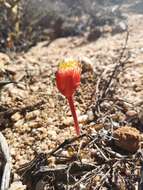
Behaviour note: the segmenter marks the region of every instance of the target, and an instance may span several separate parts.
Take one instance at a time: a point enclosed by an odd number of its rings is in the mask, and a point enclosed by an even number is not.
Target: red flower
[[[79,86],[80,82],[80,78],[81,68],[79,62],[72,60],[67,60],[62,61],[59,65],[59,68],[56,74],[56,80],[57,86],[59,90],[64,96],[68,97],[73,95],[77,87]]]
[[[57,87],[59,90],[68,100],[72,114],[74,119],[75,127],[77,135],[81,134],[80,133],[80,131],[79,127],[76,113],[75,108],[73,101],[73,95],[78,86],[79,86],[80,82],[81,67],[79,62],[71,59],[67,60],[63,60],[62,62],[60,62],[58,70],[56,73],[56,81]]]

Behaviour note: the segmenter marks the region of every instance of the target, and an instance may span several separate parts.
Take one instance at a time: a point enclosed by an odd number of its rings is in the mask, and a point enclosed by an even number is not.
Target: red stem
[[[74,120],[75,128],[77,135],[80,135],[80,130],[77,118],[76,110],[74,104],[73,97],[71,96],[69,97],[67,97],[70,107],[72,114]]]

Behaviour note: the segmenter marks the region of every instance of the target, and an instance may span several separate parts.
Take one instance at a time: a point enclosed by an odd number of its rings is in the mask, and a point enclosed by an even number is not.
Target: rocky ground
[[[129,33],[129,37],[122,61],[126,63],[117,76],[117,81],[113,79],[113,85],[111,91],[113,93],[107,96],[107,100],[102,102],[98,111],[95,106],[98,99],[115,66],[117,64],[125,42],[126,36],[126,32],[113,35],[108,32],[95,41],[88,42],[85,37],[70,37],[57,39],[51,43],[45,42],[41,42],[27,52],[18,54],[11,53],[8,55],[0,54],[1,62],[1,79],[8,76],[19,83],[15,84],[9,84],[1,91],[1,105],[3,109],[12,109],[13,113],[0,121],[1,130],[5,137],[9,145],[10,151],[12,158],[13,172],[16,172],[21,165],[30,161],[34,158],[36,153],[43,152],[47,154],[67,139],[69,139],[76,136],[70,111],[65,98],[58,92],[55,83],[55,74],[59,60],[66,57],[72,57],[76,59],[80,59],[83,66],[80,89],[75,93],[75,98],[79,122],[83,133],[87,133],[91,136],[101,129],[103,132],[111,130],[113,136],[115,129],[115,138],[119,137],[120,143],[115,141],[115,146],[119,147],[128,153],[136,153],[138,149],[141,150],[142,135],[143,117],[143,31],[143,15],[135,14],[137,15],[129,15],[128,23]],[[93,147],[91,152],[88,146],[81,153],[80,158],[82,162],[90,163],[95,162],[95,156],[93,152],[98,148]],[[88,141],[85,137],[82,141],[78,141],[76,149],[80,149],[81,144]],[[76,150],[66,151],[62,154],[69,156]],[[127,126],[120,131],[118,127]],[[99,179],[95,181],[98,185]],[[129,59],[125,59],[129,54]],[[139,172],[140,164],[138,168],[137,172]],[[122,189],[128,189],[126,186]],[[52,164],[56,162],[52,160]]]

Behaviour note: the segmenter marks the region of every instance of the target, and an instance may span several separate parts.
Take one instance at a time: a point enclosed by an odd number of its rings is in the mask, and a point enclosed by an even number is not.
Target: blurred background
[[[8,49],[15,51],[27,51],[31,46],[35,45],[38,41],[49,40],[51,41],[57,38],[62,37],[82,35],[86,35],[88,40],[91,41],[99,38],[103,34],[109,32],[113,34],[124,31],[127,29],[126,21],[130,14],[135,12],[138,13],[143,13],[143,1],[141,0],[88,0],[21,0],[0,0],[0,51],[4,52]]]

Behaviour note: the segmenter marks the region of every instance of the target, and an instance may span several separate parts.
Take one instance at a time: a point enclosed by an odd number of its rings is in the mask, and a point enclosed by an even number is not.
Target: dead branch
[[[99,111],[100,111],[100,104],[104,101],[102,100],[106,99],[112,85],[113,80],[117,78],[121,71],[121,67],[123,70],[124,65],[126,64],[129,57],[128,57],[124,60],[121,59],[124,57],[125,49],[126,51],[129,35],[129,31],[127,31],[127,36],[126,34],[125,42],[119,57],[117,62],[110,76],[109,77],[108,81],[105,82],[104,87],[101,91],[100,86],[100,85],[103,81],[102,80],[102,76],[106,75],[105,74],[103,71],[103,74],[98,80],[96,88],[96,92],[95,92],[97,95],[95,106],[93,109]],[[108,79],[108,76],[107,77]]]

